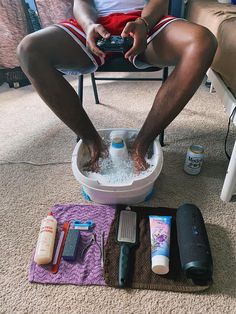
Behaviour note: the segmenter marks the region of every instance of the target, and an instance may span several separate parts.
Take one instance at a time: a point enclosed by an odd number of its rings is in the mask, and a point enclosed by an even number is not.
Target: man
[[[159,133],[175,118],[188,102],[201,83],[206,71],[211,64],[217,47],[216,39],[207,29],[184,20],[166,16],[168,9],[168,1],[164,0],[108,0],[74,0],[73,12],[75,18],[51,26],[27,36],[23,39],[18,48],[18,56],[22,68],[41,97],[57,116],[79,136],[88,147],[91,155],[90,167],[94,168],[98,159],[104,150],[102,141],[92,123],[80,103],[78,96],[70,85],[63,77],[58,69],[78,70],[82,73],[88,73],[95,70],[107,57],[96,45],[96,40],[100,37],[107,38],[111,35],[131,36],[134,40],[133,47],[123,56],[138,67],[157,66],[176,66],[167,80],[157,92],[153,105],[132,147],[134,163],[137,171],[146,169],[145,155],[149,146]]]

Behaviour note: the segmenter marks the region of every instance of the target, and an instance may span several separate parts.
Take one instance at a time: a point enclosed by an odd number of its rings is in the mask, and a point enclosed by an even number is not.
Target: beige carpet
[[[192,202],[200,207],[206,222],[210,224],[208,230],[214,261],[214,285],[207,292],[190,294],[142,290],[125,291],[104,287],[59,286],[30,284],[27,277],[31,255],[36,243],[40,222],[54,203],[83,203],[80,186],[73,176],[70,164],[53,166],[7,165],[0,165],[1,196],[0,223],[0,286],[0,313],[126,313],[178,313],[236,313],[235,291],[236,287],[236,205],[232,202],[225,205],[219,197],[228,162],[224,154],[223,145],[228,119],[216,94],[210,94],[203,84],[188,105],[166,131],[166,145],[164,149],[164,165],[163,170],[157,182],[153,200],[144,205],[176,207],[185,202]],[[3,84],[0,89],[0,159],[13,160],[26,160],[36,162],[69,161],[75,144],[75,135],[55,117],[30,86],[14,90]],[[85,107],[97,127],[140,127],[146,116],[159,83],[147,82],[100,82],[98,87],[102,105],[95,105],[89,78],[85,79]],[[188,146],[193,143],[205,145],[206,155],[201,174],[193,177],[183,173],[183,163]],[[76,80],[70,78],[72,84],[76,87]],[[232,150],[232,138],[229,146]]]

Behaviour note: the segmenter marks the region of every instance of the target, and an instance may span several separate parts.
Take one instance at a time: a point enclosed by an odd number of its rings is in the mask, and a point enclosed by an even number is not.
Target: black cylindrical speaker
[[[212,279],[213,265],[211,252],[208,238],[203,218],[201,213],[198,207],[192,204],[184,204],[177,209],[176,221],[177,235],[181,264],[183,270],[187,278],[192,279],[195,284],[204,285],[208,284]]]

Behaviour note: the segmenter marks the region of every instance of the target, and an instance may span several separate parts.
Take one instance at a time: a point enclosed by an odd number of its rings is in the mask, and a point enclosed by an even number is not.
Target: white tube
[[[151,245],[152,271],[157,274],[163,275],[169,273],[169,260],[170,238],[171,222],[172,216],[149,216],[150,227]]]

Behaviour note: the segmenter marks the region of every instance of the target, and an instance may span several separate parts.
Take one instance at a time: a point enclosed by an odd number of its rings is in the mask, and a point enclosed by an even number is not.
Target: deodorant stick
[[[47,217],[43,219],[41,225],[39,234],[35,253],[34,260],[37,264],[41,265],[50,263],[52,261],[54,246],[56,233],[57,223],[56,219],[52,216],[52,213],[49,213]]]

